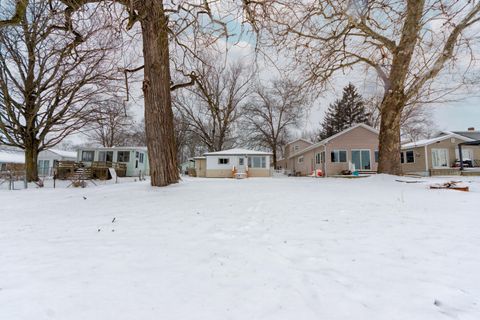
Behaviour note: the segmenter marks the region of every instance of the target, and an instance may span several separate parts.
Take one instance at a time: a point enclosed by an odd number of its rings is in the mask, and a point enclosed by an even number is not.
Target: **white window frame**
[[[91,150],[82,150],[81,155],[81,161],[88,162],[93,162],[95,158],[95,151]],[[87,153],[92,154],[92,159],[90,160],[84,160],[84,154]]]
[[[353,151],[359,151],[360,153],[360,165],[363,166],[362,155],[362,151],[368,151],[369,155],[370,169],[356,168],[354,169],[359,170],[372,170],[373,166],[372,157],[372,151],[369,149],[351,149],[351,155]],[[351,156],[351,162],[353,165],[353,156]]]
[[[321,158],[321,152],[319,152],[315,154],[315,164],[317,164],[317,165],[322,163]]]
[[[304,156],[300,156],[299,158],[298,156],[297,162],[300,164],[304,162]]]
[[[332,163],[348,163],[349,159],[348,157],[348,153],[346,149],[332,149],[330,153],[330,159]],[[338,153],[338,161],[332,161],[331,153]],[[345,161],[340,161],[340,153],[341,151],[345,152]]]
[[[131,160],[130,151],[123,150],[119,150],[118,152],[117,150],[117,161],[115,162],[124,163],[130,163]],[[121,162],[119,159],[119,155],[120,153],[124,154],[127,153],[128,155],[128,161],[124,161],[124,160],[123,158]]]
[[[248,159],[248,167],[250,168],[259,169],[263,169],[267,168],[267,161],[266,156],[249,156]],[[255,166],[254,163],[255,163],[254,158],[260,158],[260,166]]]
[[[431,149],[432,163],[432,168],[437,169],[451,168],[450,167],[449,150],[448,148],[433,148]],[[446,150],[446,157],[447,163],[446,161],[447,166],[435,166],[434,161],[434,157],[433,155],[436,150]]]

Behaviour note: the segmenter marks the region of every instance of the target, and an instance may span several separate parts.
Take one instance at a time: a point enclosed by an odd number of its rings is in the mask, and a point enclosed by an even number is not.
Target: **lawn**
[[[400,183],[394,177],[381,175],[364,179],[262,178],[241,180],[186,178],[181,183],[165,188],[151,188],[148,182],[129,182],[80,188],[0,190],[0,319],[124,320],[141,319],[249,320],[256,319],[284,320],[335,319],[423,319],[480,319],[480,179],[468,178],[469,192],[427,189],[433,179],[422,179],[421,183]]]

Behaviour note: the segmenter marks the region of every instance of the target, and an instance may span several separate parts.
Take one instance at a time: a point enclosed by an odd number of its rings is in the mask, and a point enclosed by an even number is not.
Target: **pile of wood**
[[[452,181],[448,182],[442,183],[431,185],[430,184],[430,189],[446,189],[462,191],[468,192],[469,191],[469,187],[461,184],[461,181]]]

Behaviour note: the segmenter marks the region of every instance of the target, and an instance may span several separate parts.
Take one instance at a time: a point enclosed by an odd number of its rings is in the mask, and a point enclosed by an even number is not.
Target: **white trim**
[[[428,155],[428,149],[426,144],[424,147],[425,152],[424,150],[425,154],[425,158],[426,172],[429,172],[429,168]]]
[[[457,138],[464,141],[473,141],[475,140],[456,134],[452,133],[450,134],[430,139],[422,140],[416,142],[412,142],[406,143],[401,146],[401,149],[411,149],[417,147],[421,147],[427,145],[428,145],[441,141],[451,138]]]
[[[432,168],[435,169],[439,169],[450,168],[449,150],[448,148],[433,148],[431,149],[432,155]],[[434,166],[433,161],[433,152],[437,150],[446,150],[446,154],[447,166]]]
[[[362,161],[362,157],[361,152],[364,151],[368,151],[369,153],[370,169],[365,169],[359,168],[361,169],[355,168],[357,170],[372,170],[372,153],[370,149],[351,149],[351,154],[354,151],[359,151],[360,153],[360,158],[361,166],[363,165]],[[352,161],[351,162],[353,165],[353,154],[351,157]]]
[[[347,163],[348,165],[349,161],[348,150],[346,149],[332,149],[330,153],[330,160],[331,163]],[[331,161],[332,160],[331,157],[331,153],[337,151],[345,151],[346,156],[346,160],[345,162],[339,161],[337,162]],[[339,154],[339,160],[340,160],[340,152]]]

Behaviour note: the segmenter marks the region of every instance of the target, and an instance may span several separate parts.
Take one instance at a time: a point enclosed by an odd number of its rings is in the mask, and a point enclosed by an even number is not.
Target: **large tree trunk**
[[[34,141],[27,143],[25,147],[25,166],[27,181],[30,182],[38,181],[39,180],[38,175],[38,169],[37,165],[38,157],[38,142]]]
[[[402,169],[400,161],[400,154],[401,146],[400,135],[401,115],[406,103],[405,89],[408,72],[421,26],[421,20],[425,0],[408,0],[405,21],[402,30],[402,36],[394,55],[387,85],[385,88],[385,95],[381,107],[381,119],[379,139],[379,158],[378,173],[384,173],[398,175],[402,174]]]
[[[169,49],[167,27],[167,18],[164,13],[162,1],[152,0],[145,0],[140,11],[140,16],[144,15],[141,21],[143,40],[144,64],[144,77],[143,88],[145,103],[145,125],[149,158],[151,181],[151,186],[166,186],[179,181],[179,175],[176,163],[176,152],[173,117],[170,88]]]
[[[391,95],[386,96],[382,103],[381,110],[381,123],[379,137],[379,157],[378,172],[397,175],[402,175],[402,169],[400,161],[400,146],[401,148],[400,133],[401,115],[405,102],[399,95],[389,94]]]
[[[277,149],[276,147],[272,147],[272,157],[273,165],[274,169],[277,169]]]

